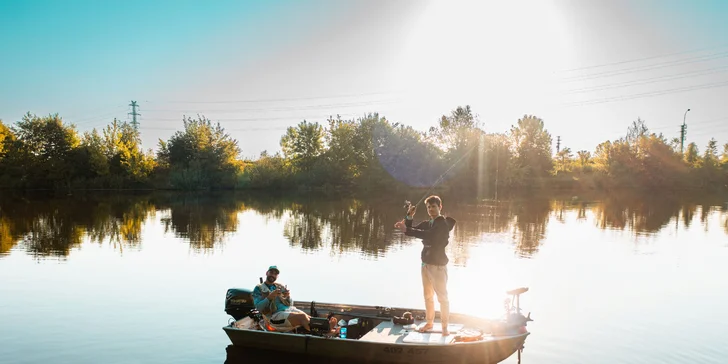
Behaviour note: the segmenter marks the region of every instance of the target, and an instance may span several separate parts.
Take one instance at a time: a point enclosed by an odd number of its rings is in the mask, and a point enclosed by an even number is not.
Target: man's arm
[[[258,285],[253,289],[252,295],[254,302],[255,308],[259,311],[263,311],[268,307],[271,305],[272,301],[270,301],[267,297],[263,297],[263,295]]]
[[[288,297],[284,297],[283,295],[279,296],[283,304],[287,305],[288,306],[292,306],[293,301],[290,295],[290,290],[289,292],[286,288],[286,291],[288,295]]]
[[[430,227],[427,221],[424,221],[416,227],[407,226],[405,233],[405,235],[410,236],[416,237],[422,239],[426,239],[430,240],[434,237],[445,232],[449,232],[446,222],[442,219],[437,219],[431,228],[427,228],[423,229],[420,228],[424,223],[426,227]]]
[[[425,220],[423,220],[414,227],[416,229],[423,230],[427,230],[431,227],[429,225],[429,221]],[[405,221],[405,225],[408,229],[412,228],[413,220],[412,218],[407,218],[406,216]]]

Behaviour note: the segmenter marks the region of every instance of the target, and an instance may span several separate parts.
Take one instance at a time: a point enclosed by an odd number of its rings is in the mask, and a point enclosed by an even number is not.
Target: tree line
[[[42,117],[29,113],[13,125],[7,126],[0,121],[0,187],[12,189],[161,189],[184,190],[257,189],[270,190],[316,190],[356,192],[392,190],[402,187],[438,187],[486,198],[500,192],[553,188],[602,190],[619,189],[699,189],[726,190],[728,183],[728,142],[720,150],[716,140],[712,138],[701,152],[693,141],[681,152],[680,140],[651,132],[643,119],[634,120],[623,137],[602,142],[592,151],[572,151],[567,145],[554,152],[552,137],[541,118],[525,114],[504,133],[487,133],[469,106],[459,107],[441,116],[435,126],[423,132],[373,113],[352,119],[332,117],[322,124],[305,120],[287,129],[280,139],[281,151],[273,154],[264,151],[256,160],[242,160],[240,146],[221,126],[202,116],[182,118],[182,128],[166,140],[160,140],[156,153],[142,148],[139,131],[129,123],[115,120],[101,129],[80,133],[57,114]]]

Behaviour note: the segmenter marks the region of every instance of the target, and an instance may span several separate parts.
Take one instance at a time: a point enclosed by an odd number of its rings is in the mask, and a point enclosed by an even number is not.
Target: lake
[[[0,363],[219,363],[302,362],[279,354],[233,350],[222,328],[229,320],[223,309],[226,288],[253,287],[271,264],[281,269],[279,281],[288,285],[294,299],[378,305],[423,307],[419,269],[420,242],[394,231],[393,224],[404,216],[403,199],[417,200],[420,195],[373,199],[267,196],[251,193],[178,194],[174,193],[98,193],[56,197],[34,194],[0,196]],[[656,196],[610,194],[602,197],[532,198],[474,201],[443,197],[445,214],[458,220],[448,248],[451,311],[490,316],[501,315],[505,290],[523,286],[531,288],[522,298],[521,306],[534,320],[520,361],[526,364],[571,363],[725,363],[728,359],[728,319],[723,311],[728,305],[728,197],[683,197],[672,193]],[[420,207],[414,220],[426,219],[426,210]],[[503,363],[517,363],[516,353]]]

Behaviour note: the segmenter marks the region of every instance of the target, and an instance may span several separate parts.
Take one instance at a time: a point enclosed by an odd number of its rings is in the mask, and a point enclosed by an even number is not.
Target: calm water
[[[423,307],[419,271],[420,243],[393,231],[392,224],[403,215],[401,198],[375,201],[268,198],[240,195],[118,195],[53,198],[38,196],[0,197],[0,363],[152,363],[297,362],[274,353],[228,351],[229,340],[221,328],[229,320],[223,309],[225,289],[236,286],[253,287],[271,263],[281,267],[280,281],[288,285],[294,298],[316,301]],[[728,319],[723,309],[728,306],[728,206],[723,198],[684,199],[664,195],[648,201],[631,196],[596,199],[538,199],[473,203],[451,201],[445,196],[445,213],[458,220],[449,245],[451,310],[488,316],[500,315],[504,290],[521,286],[530,287],[521,304],[534,317],[521,363],[728,363]],[[517,363],[516,354],[505,363]],[[423,208],[415,219],[426,217]]]

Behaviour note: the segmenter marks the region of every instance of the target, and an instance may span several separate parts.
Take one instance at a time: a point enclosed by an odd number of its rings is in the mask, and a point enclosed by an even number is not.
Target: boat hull
[[[504,360],[523,347],[525,340],[529,333],[494,339],[490,338],[480,341],[442,345],[402,344],[382,343],[356,340],[333,338],[323,338],[318,336],[247,330],[227,326],[223,328],[234,346],[278,351],[287,353],[336,358],[360,362],[415,363],[444,363],[479,364],[498,363]]]

